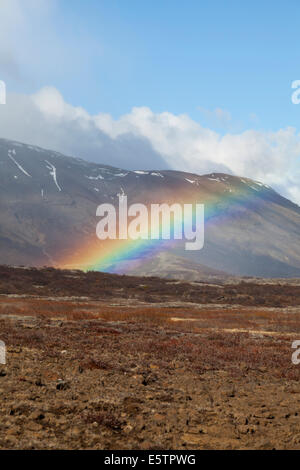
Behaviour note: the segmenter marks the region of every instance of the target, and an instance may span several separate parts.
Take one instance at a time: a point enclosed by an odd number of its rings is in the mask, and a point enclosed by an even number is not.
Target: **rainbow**
[[[57,266],[62,269],[80,269],[86,271],[99,271],[115,273],[126,273],[130,272],[130,268],[135,260],[142,262],[150,259],[157,253],[166,249],[170,250],[179,242],[173,239],[169,240],[157,239],[159,240],[143,239],[133,240],[129,239],[125,240],[109,240],[102,241],[97,238],[95,230],[95,233],[79,241],[72,248],[72,253],[64,256],[58,261]],[[236,189],[232,192],[220,193],[206,197],[206,201],[196,201],[199,203],[203,203],[205,207],[205,228],[212,224],[216,224],[221,225],[225,223],[239,211],[241,210],[241,202],[244,208],[255,210],[259,206],[265,202],[259,195],[257,191],[245,184],[242,188]],[[180,203],[196,203],[188,199],[182,192]],[[173,227],[171,227],[171,234],[177,221],[173,221]],[[226,205],[226,217],[224,217],[224,208]],[[95,228],[97,223],[95,219]]]
[[[96,271],[119,272],[120,263],[122,263],[122,270],[128,271],[130,263],[134,260],[146,260],[164,248],[170,248],[175,242],[175,240],[163,240],[160,235],[160,239],[152,239],[146,233],[147,239],[141,239],[134,240],[130,239],[122,240],[117,239],[113,240],[109,239],[102,241],[98,239],[95,232],[95,234],[79,244],[74,250],[71,256],[64,258],[59,264],[60,268],[82,269],[86,271],[92,270]],[[182,220],[171,219],[171,224],[170,229],[171,235],[179,226],[183,231]],[[159,229],[159,233],[162,234],[162,225],[160,219]]]

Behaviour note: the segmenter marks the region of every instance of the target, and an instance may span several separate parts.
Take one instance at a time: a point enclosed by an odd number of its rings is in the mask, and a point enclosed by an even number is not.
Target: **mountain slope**
[[[83,240],[95,236],[97,205],[106,202],[118,205],[118,194],[127,194],[129,203],[138,202],[148,203],[163,202],[197,202],[205,204],[206,217],[204,249],[198,252],[185,251],[182,243],[164,251],[167,255],[154,257],[148,267],[151,274],[159,274],[163,258],[166,272],[168,264],[176,264],[176,270],[183,277],[195,279],[195,272],[191,275],[189,266],[199,265],[199,273],[207,268],[236,275],[275,277],[296,277],[300,275],[300,208],[265,185],[250,179],[222,174],[198,175],[174,171],[140,171],[134,172],[93,163],[69,157],[50,151],[0,138],[0,208],[1,212],[0,235],[0,263],[19,265],[59,265],[61,259],[70,256]],[[147,263],[141,268],[141,260],[136,259],[142,272],[146,275]],[[182,259],[182,271],[178,268]],[[113,267],[118,271],[118,266]]]

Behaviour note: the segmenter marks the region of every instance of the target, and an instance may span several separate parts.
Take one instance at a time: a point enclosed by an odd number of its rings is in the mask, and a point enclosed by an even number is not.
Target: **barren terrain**
[[[252,280],[230,283],[192,283],[71,271],[42,270],[0,267],[0,339],[7,345],[7,364],[0,367],[0,448],[7,449],[300,449],[300,367],[292,364],[292,341],[300,339],[300,290],[298,281],[260,281]]]

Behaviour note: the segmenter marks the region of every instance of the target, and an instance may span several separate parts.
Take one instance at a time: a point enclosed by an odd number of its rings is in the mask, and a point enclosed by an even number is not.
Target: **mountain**
[[[204,203],[206,216],[204,249],[197,251],[185,251],[182,243],[169,247],[162,246],[160,251],[141,257],[137,254],[124,255],[111,266],[114,272],[136,272],[192,279],[203,276],[218,276],[225,273],[240,276],[283,277],[300,277],[300,208],[280,195],[268,186],[250,179],[218,173],[201,176],[177,171],[131,171],[93,163],[22,143],[0,139],[0,264],[21,265],[47,265],[60,266],[63,259],[69,259],[81,250],[88,249],[87,239],[95,243],[96,213],[97,206],[102,203],[118,204],[118,194],[126,194],[129,202],[157,203],[162,202],[195,202]]]
[[[136,276],[158,276],[162,278],[169,279],[196,281],[219,281],[219,280],[223,281],[228,278],[232,279],[233,278],[223,271],[216,270],[192,261],[183,257],[178,256],[169,252],[163,251],[156,254],[148,260],[133,260],[130,265],[127,261],[125,264],[125,269],[123,270],[122,262],[118,264],[117,271],[121,274],[129,274]]]

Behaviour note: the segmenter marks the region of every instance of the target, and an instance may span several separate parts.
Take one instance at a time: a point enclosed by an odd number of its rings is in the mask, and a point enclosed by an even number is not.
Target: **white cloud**
[[[160,154],[155,151],[147,140],[141,136],[122,135],[113,139],[96,125],[95,118],[79,107],[74,107],[66,103],[60,93],[54,87],[45,87],[33,96],[7,93],[7,105],[0,105],[0,137],[19,141],[36,145],[61,152],[65,154],[83,158],[92,161],[130,169],[142,169],[146,167],[168,168],[168,165]]]
[[[47,19],[49,12],[55,6],[55,0],[0,0],[0,61],[1,73],[9,77],[16,79],[20,79],[22,74],[21,69],[22,63],[34,60],[35,54],[41,47],[41,41],[36,42],[36,33],[41,29],[46,29]]]
[[[170,166],[180,170],[201,173],[213,171],[227,171],[234,174],[260,180],[270,185],[274,185],[284,191],[287,196],[295,198],[297,192],[300,173],[299,157],[300,153],[300,136],[295,129],[290,127],[273,132],[250,130],[237,134],[227,134],[223,136],[209,129],[204,128],[186,115],[176,116],[168,112],[157,114],[153,113],[149,108],[133,108],[132,112],[115,121],[108,115],[100,115],[94,118],[97,126],[113,138],[121,135],[125,132],[146,137],[151,143],[156,151],[161,153]],[[300,198],[296,197],[298,203]]]
[[[78,32],[68,20],[63,21],[62,7],[58,0],[0,0],[0,67],[1,79],[6,81],[8,90],[17,87],[27,91],[36,89],[50,82],[72,80],[72,86],[81,87],[85,76],[89,74],[93,67],[94,61],[98,60],[102,53],[102,46],[90,36],[88,30]]]
[[[77,119],[82,118],[82,123],[87,122],[91,119],[89,115],[83,108],[78,107],[74,107],[68,104],[64,101],[63,97],[59,91],[54,87],[48,87],[43,88],[33,95],[32,94],[31,98],[36,107],[45,117],[50,119],[53,118],[62,119],[65,121]]]
[[[274,187],[296,202],[300,203],[299,179],[300,175],[299,157],[300,153],[300,136],[294,128],[281,129],[275,132],[267,132],[250,130],[237,134],[228,133],[223,136],[212,130],[203,127],[186,115],[175,115],[169,112],[155,113],[146,107],[133,108],[131,112],[115,120],[108,114],[101,113],[95,116],[91,115],[83,109],[66,103],[60,93],[54,87],[45,87],[32,96],[20,95],[9,95],[6,106],[0,106],[0,136],[31,143],[91,160],[131,169],[161,169],[167,167],[201,174],[211,172],[226,172],[259,180]]]

